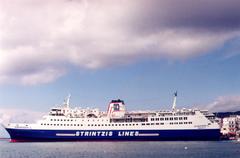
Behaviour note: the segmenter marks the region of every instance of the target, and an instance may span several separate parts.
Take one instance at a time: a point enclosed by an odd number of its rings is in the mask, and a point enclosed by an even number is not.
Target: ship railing
[[[17,124],[16,123],[15,128],[30,128],[32,127],[28,124]]]
[[[64,114],[60,113],[49,113],[50,116],[66,116]]]
[[[117,123],[132,122],[147,122],[148,120],[148,118],[111,118],[110,121],[110,123],[114,122],[112,123]]]

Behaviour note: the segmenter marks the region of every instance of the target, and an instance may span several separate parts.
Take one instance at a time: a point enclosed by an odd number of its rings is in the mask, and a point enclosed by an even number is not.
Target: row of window
[[[170,122],[170,125],[179,124],[192,124],[192,122]]]
[[[76,120],[70,119],[50,119],[50,121],[72,121],[70,122],[74,121],[78,121],[75,119]],[[105,121],[103,120],[98,120],[100,119],[96,120],[97,121]],[[93,120],[90,121],[93,121],[94,123],[94,118]],[[89,122],[90,120],[86,120],[87,121]],[[85,120],[81,120],[83,121],[81,122],[85,121]],[[106,121],[108,121],[107,119]]]
[[[138,124],[89,124],[86,126],[136,126],[134,125],[138,126]],[[41,123],[41,125],[48,126],[83,126],[83,124],[51,124]]]
[[[138,126],[138,124],[88,124],[88,126],[136,126],[134,125]],[[40,125],[55,126],[83,126],[83,124],[48,124],[44,123],[43,125],[43,123]],[[164,125],[164,123],[142,123],[141,125],[143,126],[148,125]],[[192,122],[170,122],[170,125],[177,124],[192,124]]]
[[[138,126],[138,124],[88,124],[88,126],[136,126],[134,125]],[[83,126],[83,124],[49,124],[43,123],[40,125],[55,126]],[[170,125],[179,124],[192,124],[192,122],[170,122]],[[141,125],[143,126],[148,125],[164,125],[164,123],[142,123]]]
[[[164,123],[155,123],[157,124],[153,123],[142,123],[143,126],[148,125],[164,125]]]
[[[174,115],[179,116],[192,115],[196,114],[194,113],[196,112],[183,112],[175,114],[171,113],[166,114],[162,113],[157,114],[160,116],[166,116],[166,115],[170,116]]]
[[[41,123],[41,125],[54,126],[83,126],[83,124],[51,124]]]
[[[187,117],[167,117],[165,118],[151,118],[151,121],[164,121],[165,120],[166,121],[171,120],[169,121],[176,120],[187,120]]]
[[[74,121],[71,119],[72,120],[68,119],[50,119],[50,121]],[[75,119],[75,121],[76,121],[76,120]]]
[[[136,126],[134,125],[138,126],[138,124],[88,124],[88,126]]]
[[[165,118],[151,118],[151,121],[164,121],[165,120],[166,121],[171,120],[169,121],[176,120],[187,120],[187,117],[167,117]],[[69,119],[50,119],[50,121],[72,121],[70,122],[75,121],[77,120]],[[100,119],[96,120],[97,121],[105,121],[103,120],[98,120]],[[89,122],[90,120],[86,120]],[[92,120],[91,121],[95,121],[93,120],[95,119]],[[86,121],[84,120],[83,120],[81,121]],[[108,121],[107,119],[106,121]]]

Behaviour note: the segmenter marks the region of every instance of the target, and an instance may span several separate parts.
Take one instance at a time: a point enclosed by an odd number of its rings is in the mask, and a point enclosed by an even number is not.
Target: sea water
[[[159,141],[153,142],[149,141],[125,142],[63,142],[25,143],[10,143],[9,140],[0,140],[0,158],[96,158],[125,158],[129,157],[134,158],[180,158],[184,157],[191,158],[240,158],[240,143],[236,141]]]

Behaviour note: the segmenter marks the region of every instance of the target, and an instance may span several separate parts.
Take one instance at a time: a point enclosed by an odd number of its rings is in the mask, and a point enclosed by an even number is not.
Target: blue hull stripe
[[[150,141],[159,140],[219,140],[220,136],[220,129],[208,129],[186,130],[44,130],[22,129],[6,129],[10,135],[12,140],[27,141],[90,141],[96,141],[107,140],[111,141],[115,140],[117,141],[132,140],[152,140]]]

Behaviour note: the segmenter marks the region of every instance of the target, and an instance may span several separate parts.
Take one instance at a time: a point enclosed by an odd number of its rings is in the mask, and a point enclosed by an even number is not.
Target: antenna
[[[172,107],[172,111],[175,111],[176,107],[176,103],[177,95],[177,90],[174,94],[173,104]]]

